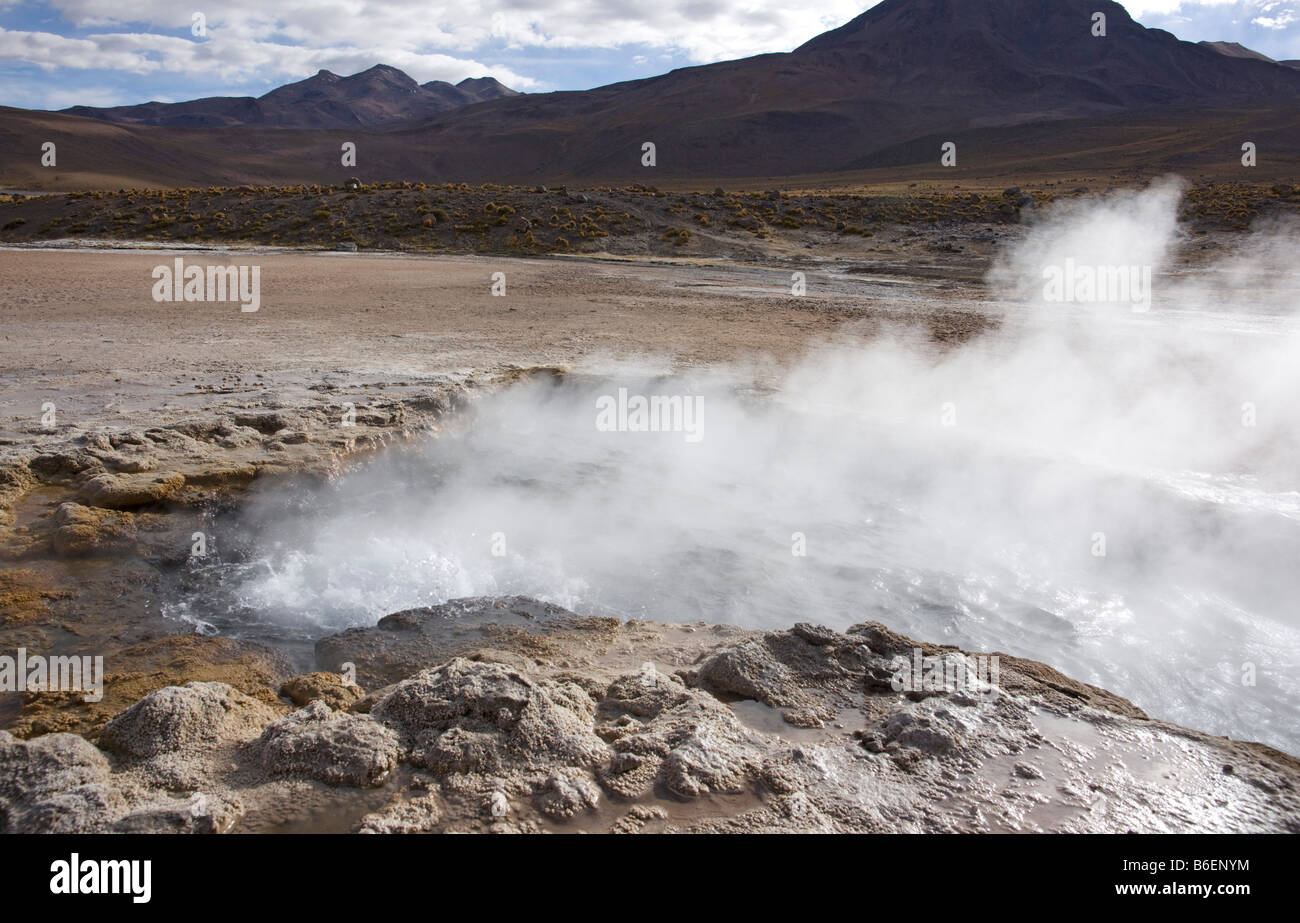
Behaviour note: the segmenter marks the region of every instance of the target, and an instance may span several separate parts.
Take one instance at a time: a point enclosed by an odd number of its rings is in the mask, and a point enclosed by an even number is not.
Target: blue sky
[[[815,9],[785,0],[477,0],[445,4],[423,0],[221,0],[193,0],[182,9],[175,0],[0,0],[0,104],[36,108],[183,100],[210,95],[255,95],[323,69],[350,75],[379,62],[399,67],[421,82],[491,74],[514,88],[529,91],[577,89],[662,73],[674,68],[773,51],[786,51],[874,5],[872,0],[822,0]],[[1278,59],[1300,59],[1300,0],[1133,0],[1124,4],[1145,25],[1167,29],[1182,38],[1237,41]]]

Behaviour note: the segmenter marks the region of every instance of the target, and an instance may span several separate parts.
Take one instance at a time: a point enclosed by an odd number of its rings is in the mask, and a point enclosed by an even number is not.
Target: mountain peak
[[[212,97],[177,103],[155,103],[110,108],[74,107],[70,113],[117,123],[199,128],[230,127],[238,125],[284,128],[365,128],[425,119],[487,100],[517,94],[491,77],[467,78],[458,87],[440,80],[421,85],[403,71],[390,65],[380,63],[345,77],[321,68],[313,76],[277,87],[260,97]]]
[[[1094,13],[1100,12],[1106,15],[1108,35],[1142,28],[1116,0],[885,0],[844,25],[814,38],[798,48],[796,52],[829,50],[839,47],[863,44],[942,44],[949,38],[981,33],[992,39],[1017,44],[1045,37],[1091,36]]]
[[[386,76],[390,76],[408,79],[412,79],[403,71],[395,67],[381,63],[377,63],[369,68],[351,76],[358,77],[367,75]]]
[[[496,78],[489,76],[466,78],[454,85],[458,89],[471,95],[476,99],[482,101],[499,97],[520,95],[518,92],[500,83]]]
[[[354,75],[344,78],[344,82],[368,84],[379,82],[408,91],[414,91],[418,89],[418,83],[403,71],[395,67],[380,63]]]

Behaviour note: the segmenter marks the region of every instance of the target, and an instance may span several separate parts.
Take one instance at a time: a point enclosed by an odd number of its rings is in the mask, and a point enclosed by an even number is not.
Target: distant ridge
[[[186,102],[170,103],[152,102],[138,105],[104,108],[74,106],[60,112],[122,124],[199,128],[246,126],[277,128],[322,129],[347,127],[376,128],[427,118],[480,102],[519,94],[491,77],[468,78],[456,84],[435,80],[422,85],[397,68],[381,64],[345,78],[323,69],[309,78],[277,88],[260,97],[209,97]]]

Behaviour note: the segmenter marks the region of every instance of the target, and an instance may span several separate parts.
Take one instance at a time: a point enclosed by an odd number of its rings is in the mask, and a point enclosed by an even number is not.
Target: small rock
[[[149,694],[108,722],[100,732],[99,741],[105,748],[127,756],[147,758],[189,748],[206,748],[222,742],[250,739],[276,715],[269,707],[224,683],[214,682],[193,682],[182,686],[168,686]]]
[[[185,484],[185,477],[177,472],[162,475],[142,474],[102,474],[89,479],[78,492],[77,499],[91,506],[109,509],[129,509],[170,499],[176,495]]]
[[[599,802],[600,792],[594,781],[584,775],[572,772],[566,773],[556,772],[549,776],[537,800],[537,806],[542,812],[553,819],[561,820],[570,818],[585,810],[594,810]]]
[[[263,767],[274,774],[303,776],[331,784],[358,787],[371,787],[381,784],[396,765],[401,751],[397,735],[368,716],[333,711],[322,700],[315,700],[310,705],[268,726],[257,742]]]
[[[443,813],[436,794],[423,794],[405,801],[394,802],[380,811],[364,816],[355,831],[362,834],[411,834],[426,833],[435,829],[442,820]]]
[[[285,681],[280,687],[279,694],[290,699],[295,705],[303,706],[317,700],[324,701],[332,710],[348,710],[356,703],[365,697],[365,691],[358,684],[346,682],[341,674],[326,672],[316,672],[295,676]]]
[[[63,733],[45,735],[29,741],[16,740],[8,732],[0,731],[0,833],[78,833],[97,828],[108,819],[118,798],[107,784],[111,768],[103,754],[82,737]]]
[[[78,503],[67,502],[59,505],[52,518],[52,523],[55,528],[52,538],[52,546],[55,552],[62,555],[77,556],[100,552],[120,552],[134,547],[137,536],[136,523],[130,513],[88,507]]]

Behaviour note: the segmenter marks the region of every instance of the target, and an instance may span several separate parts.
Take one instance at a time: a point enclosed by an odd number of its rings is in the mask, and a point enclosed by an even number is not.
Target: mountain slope
[[[425,118],[480,102],[519,94],[490,77],[468,78],[455,85],[437,80],[421,85],[399,69],[379,64],[366,71],[343,78],[324,69],[306,79],[277,88],[260,97],[213,97],[178,103],[148,103],[139,105],[105,108],[79,106],[61,110],[65,114],[96,118],[113,123],[196,128],[243,126],[316,129],[380,127]]]
[[[938,166],[941,142],[959,141],[959,166],[996,171],[998,157],[1021,164],[1073,157],[1095,144],[1102,157],[1122,146],[1127,170],[1162,163],[1239,165],[1241,139],[1221,126],[1238,125],[1252,137],[1273,134],[1260,167],[1300,156],[1300,139],[1274,130],[1300,111],[1300,70],[1267,61],[1233,56],[1139,25],[1113,0],[887,0],[857,18],[789,52],[689,68],[587,91],[506,96],[414,118],[431,94],[446,99],[448,87],[418,86],[402,73],[382,66],[346,79],[323,73],[255,100],[198,100],[186,118],[240,118],[243,129],[220,136],[221,166],[214,174],[177,153],[176,164],[194,163],[194,183],[227,181],[339,181],[338,138],[325,133],[343,126],[361,150],[355,174],[367,180],[539,182],[801,176],[910,164]],[[200,141],[141,126],[150,138],[115,136],[122,171],[140,146],[197,145]],[[1035,149],[1017,153],[1009,140],[1024,126],[1048,126],[1032,133]],[[466,81],[451,90],[466,94],[502,92],[499,85]],[[1077,130],[1083,120],[1104,123],[1105,144]],[[1145,128],[1173,120],[1191,131],[1151,133]],[[1092,36],[1094,11],[1107,15],[1107,36]],[[656,144],[657,165],[641,166],[643,143]],[[262,132],[290,121],[316,132]],[[156,178],[156,164],[141,163],[134,173]],[[78,132],[75,119],[56,126],[61,135]],[[1132,151],[1125,134],[1143,139],[1141,151]],[[365,135],[365,126],[384,126],[384,132]],[[260,123],[245,109],[256,102]]]
[[[541,177],[560,170],[578,176],[636,175],[644,140],[657,144],[658,174],[731,176],[826,172],[849,168],[868,153],[923,137],[953,135],[982,127],[1147,111],[1165,107],[1234,109],[1300,105],[1300,73],[1269,62],[1231,58],[1136,23],[1119,4],[1105,0],[887,0],[851,22],[785,54],[775,54],[675,71],[664,76],[587,91],[505,99],[436,119],[410,133],[411,140],[430,149],[439,175],[458,176],[496,170]],[[1108,16],[1107,37],[1092,37],[1092,14],[1099,9]]]
[[[1214,42],[1202,41],[1198,45],[1209,48],[1229,57],[1254,59],[1272,63],[1278,63],[1273,59],[1261,53],[1235,42],[1218,41]]]
[[[1082,0],[886,0],[842,27],[815,38],[796,50],[796,54],[839,53],[845,63],[871,71],[879,86],[930,93],[939,88],[949,98],[955,93],[966,99],[985,97],[984,103],[1023,105],[1023,99],[1060,97],[1059,103],[1110,105],[1127,108],[1158,104],[1258,102],[1260,93],[1299,93],[1300,83],[1267,60],[1228,60],[1214,49],[1183,42],[1163,30],[1143,28],[1118,2]],[[1094,12],[1106,15],[1106,36],[1092,34]],[[945,76],[961,82],[948,86],[940,82]]]

